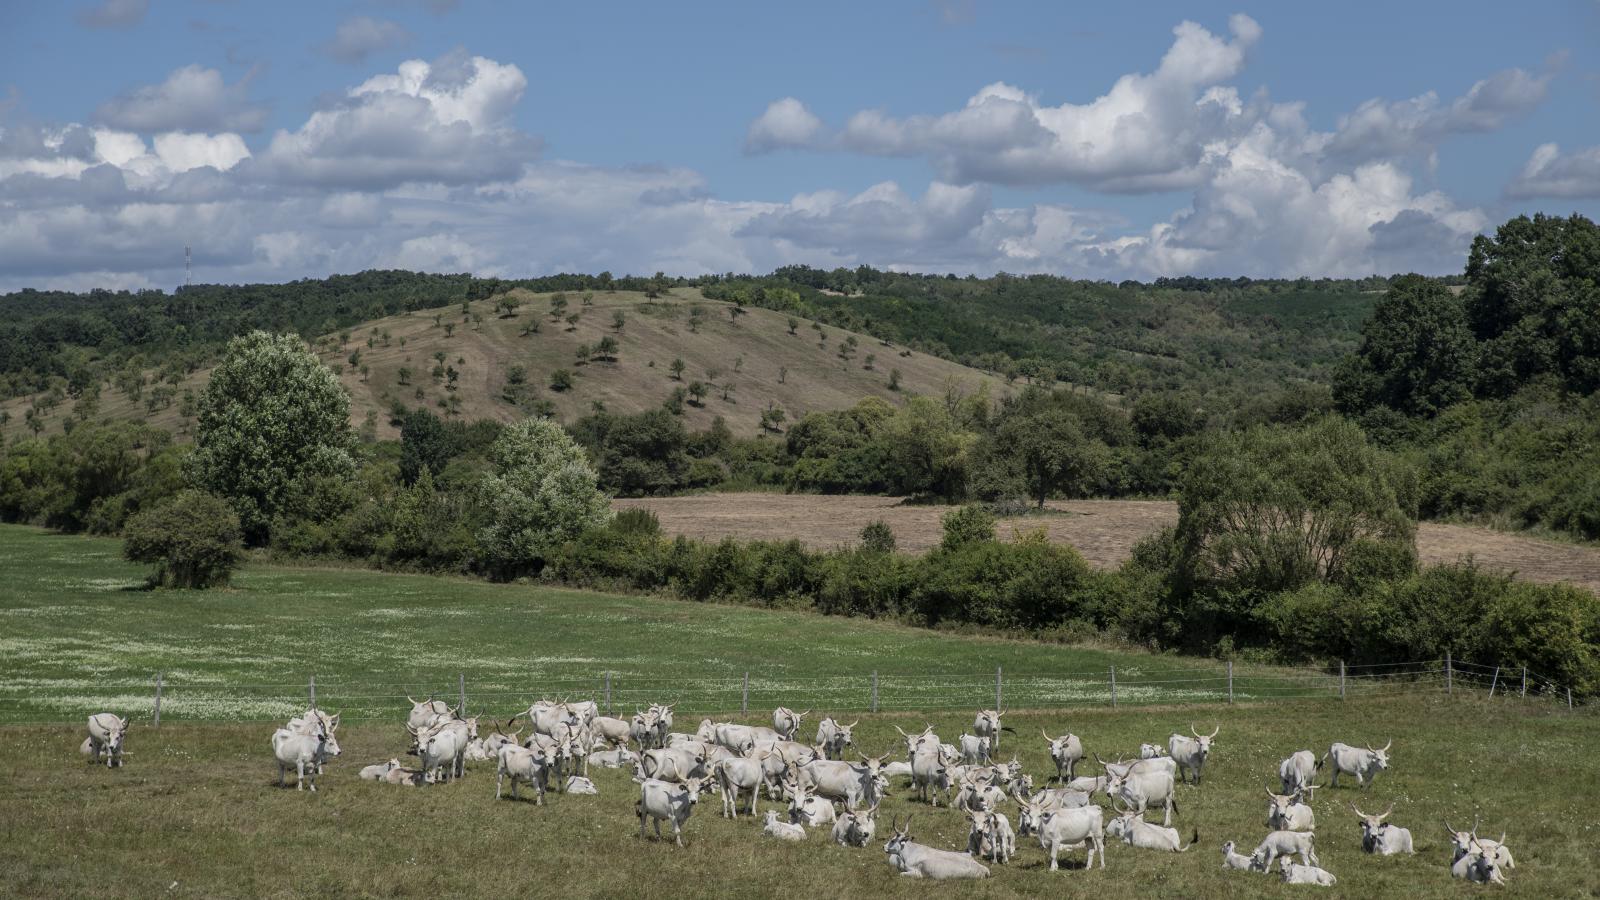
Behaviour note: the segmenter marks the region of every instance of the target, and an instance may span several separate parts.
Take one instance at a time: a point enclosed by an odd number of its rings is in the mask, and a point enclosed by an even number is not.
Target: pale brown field
[[[940,541],[940,518],[950,506],[910,503],[891,497],[794,495],[759,493],[732,493],[614,501],[617,508],[640,506],[655,510],[666,532],[710,539],[728,538],[777,540],[796,538],[812,548],[825,549],[854,544],[863,525],[880,519],[891,526],[901,551],[924,553]],[[1555,542],[1467,526],[1425,523],[1419,528],[1418,547],[1424,564],[1450,563],[1470,554],[1483,566],[1510,571],[1535,582],[1570,582],[1600,593],[1600,548]],[[1043,528],[1052,541],[1073,546],[1094,566],[1111,569],[1128,558],[1135,542],[1177,521],[1177,504],[1167,501],[1087,500],[1050,502],[1049,508],[1059,514],[1002,519],[997,532],[1005,539],[1017,532]]]

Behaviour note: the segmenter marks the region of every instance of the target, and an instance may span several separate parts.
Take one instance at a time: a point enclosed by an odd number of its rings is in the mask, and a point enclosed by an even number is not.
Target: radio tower
[[[184,284],[187,288],[192,282],[192,256],[190,246],[186,244],[185,249],[185,279]]]

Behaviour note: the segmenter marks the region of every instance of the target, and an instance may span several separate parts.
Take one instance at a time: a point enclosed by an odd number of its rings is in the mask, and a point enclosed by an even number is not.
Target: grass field
[[[906,503],[894,497],[748,493],[725,493],[692,496],[617,500],[616,507],[646,507],[656,512],[666,532],[714,540],[729,536],[744,539],[784,540],[794,538],[821,550],[855,543],[863,526],[879,519],[891,525],[901,550],[920,554],[938,544],[942,533],[940,518],[950,508],[936,504]],[[1482,528],[1429,522],[1419,524],[1418,553],[1425,564],[1451,563],[1469,555],[1483,566],[1515,572],[1520,577],[1539,582],[1569,582],[1600,593],[1600,547],[1544,540]],[[1093,565],[1110,569],[1125,561],[1138,541],[1178,521],[1177,503],[1163,500],[1073,500],[1048,503],[1055,515],[1002,519],[997,532],[1008,539],[1013,530],[1044,529],[1051,540],[1072,545]]]
[[[1186,710],[1087,710],[1015,716],[1002,755],[1018,750],[1025,769],[1041,779],[1050,769],[1037,731],[1074,729],[1092,752],[1123,754],[1199,719],[1222,727],[1203,785],[1180,788],[1178,824],[1186,838],[1197,828],[1202,842],[1181,857],[1111,845],[1106,870],[1082,871],[1079,852],[1066,870],[1051,874],[1037,842],[1022,838],[1017,859],[986,882],[935,888],[893,874],[878,843],[862,850],[833,847],[823,830],[796,847],[765,840],[751,820],[721,821],[719,798],[705,796],[686,828],[687,849],[636,837],[635,787],[621,771],[594,770],[600,797],[552,796],[544,808],[495,799],[492,769],[481,763],[457,784],[412,789],[359,782],[355,770],[404,750],[400,721],[342,727],[343,756],[331,764],[317,795],[278,789],[264,725],[137,726],[128,739],[128,764],[118,771],[88,766],[74,752],[83,726],[0,727],[0,841],[8,865],[0,894],[33,897],[196,896],[450,897],[454,896],[909,897],[935,893],[975,897],[1052,896],[1081,891],[1103,898],[1281,896],[1277,878],[1220,870],[1219,846],[1228,839],[1252,845],[1265,835],[1263,789],[1281,757],[1301,747],[1323,750],[1329,741],[1394,740],[1393,768],[1369,791],[1323,789],[1315,800],[1321,863],[1340,878],[1333,896],[1440,898],[1491,890],[1495,896],[1554,898],[1595,896],[1600,889],[1593,847],[1600,769],[1593,752],[1594,718],[1477,700],[1413,698]],[[1506,829],[1518,863],[1505,890],[1470,887],[1449,878],[1441,818],[1469,827],[1475,814],[1495,836]],[[1407,858],[1370,858],[1360,852],[1350,799],[1369,809],[1396,803],[1394,822],[1413,829],[1418,854]],[[926,843],[950,849],[964,844],[964,818],[946,809],[928,810],[896,782],[883,806],[884,817],[915,813],[915,836]],[[860,747],[879,754],[897,745],[892,723],[914,728],[929,719],[947,740],[971,724],[971,714],[940,713],[929,717],[868,717],[856,728]]]
[[[737,708],[740,673],[751,671],[750,721],[761,721],[774,704],[862,706],[869,672],[887,672],[885,703],[942,708],[859,716],[858,748],[876,755],[899,747],[892,725],[914,728],[930,721],[948,741],[971,724],[972,710],[992,699],[994,666],[1006,667],[1010,734],[1001,750],[1040,780],[1051,770],[1038,729],[1076,731],[1090,751],[1117,757],[1194,724],[1222,726],[1204,786],[1180,788],[1178,826],[1203,842],[1182,857],[1112,846],[1107,870],[1048,872],[1037,844],[1023,839],[1018,859],[985,883],[947,889],[971,896],[1039,896],[1080,889],[1101,897],[1277,895],[1277,880],[1219,870],[1218,847],[1228,838],[1252,845],[1264,835],[1262,789],[1289,751],[1344,742],[1394,741],[1394,768],[1360,804],[1396,806],[1395,822],[1415,829],[1418,857],[1374,860],[1361,855],[1346,788],[1318,793],[1319,853],[1345,896],[1456,897],[1438,820],[1483,817],[1486,831],[1508,830],[1518,862],[1508,896],[1591,896],[1600,890],[1592,853],[1600,776],[1593,714],[1473,694],[1353,692],[1351,700],[1263,700],[1296,683],[1294,673],[1265,671],[1240,683],[1240,704],[1198,703],[1218,695],[1164,675],[1207,671],[1202,662],[942,634],[886,624],[805,614],[364,571],[248,566],[228,592],[146,592],[113,541],[2,527],[0,540],[0,810],[0,843],[8,867],[0,895],[35,897],[158,896],[639,896],[915,896],[929,889],[893,874],[879,849],[843,850],[817,832],[801,847],[771,844],[750,821],[720,821],[718,798],[707,796],[687,827],[688,849],[635,838],[634,787],[624,773],[596,770],[600,797],[553,797],[545,808],[493,799],[492,771],[479,765],[460,784],[411,789],[358,782],[358,768],[403,753],[404,693],[451,688],[464,670],[474,708],[505,716],[537,694],[598,695],[598,670],[615,669],[620,704],[630,683],[658,699],[680,701],[680,721],[692,729],[701,712]],[[276,789],[266,723],[303,707],[303,676],[318,673],[321,706],[346,712],[341,756],[315,795]],[[76,753],[86,714],[105,707],[135,716],[124,769],[89,767]],[[916,805],[898,783],[883,807],[885,817],[915,812],[918,839],[945,848],[965,842],[961,815]],[[1050,676],[1114,665],[1136,682],[1118,711]],[[150,672],[170,673],[161,728],[150,726]],[[1037,695],[1015,698],[1010,679],[1032,677]]]

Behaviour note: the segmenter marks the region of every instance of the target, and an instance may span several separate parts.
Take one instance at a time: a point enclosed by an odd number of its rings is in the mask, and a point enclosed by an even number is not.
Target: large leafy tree
[[[1364,412],[1380,405],[1408,415],[1432,416],[1452,404],[1471,398],[1477,349],[1461,303],[1443,284],[1416,274],[1397,278],[1362,329],[1362,342],[1357,352],[1342,363],[1335,377],[1335,398],[1341,409],[1351,412]]]
[[[499,577],[510,577],[536,570],[551,550],[589,528],[602,526],[610,517],[608,499],[598,488],[595,470],[589,465],[585,452],[562,427],[548,419],[529,419],[506,427],[489,451],[493,470],[480,482],[480,500],[489,517],[489,524],[480,531],[479,540],[488,568]]]
[[[297,485],[315,478],[348,476],[355,468],[350,452],[349,397],[335,376],[293,335],[276,335],[258,331],[233,339],[200,398],[190,473],[194,484],[225,499],[238,515],[248,543],[265,543],[273,517],[286,508]]]
[[[1069,410],[1059,405],[1048,405],[1036,410],[1003,417],[994,432],[989,460],[1016,474],[1028,495],[1041,509],[1048,498],[1058,494],[1080,496],[1089,492],[1101,479],[1110,462],[1110,450],[1104,442],[1088,435],[1077,417]]]

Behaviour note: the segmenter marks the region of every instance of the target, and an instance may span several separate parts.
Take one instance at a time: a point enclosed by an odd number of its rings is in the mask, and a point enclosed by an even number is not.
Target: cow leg
[[[759,786],[751,788],[749,807],[750,816],[755,817],[758,812],[758,802]]]
[[[496,792],[495,799],[497,800],[501,799],[504,776],[505,772],[502,770],[497,771],[496,786]]]
[[[676,845],[681,848],[684,846],[681,836],[679,821],[675,818],[673,821],[673,832]]]

